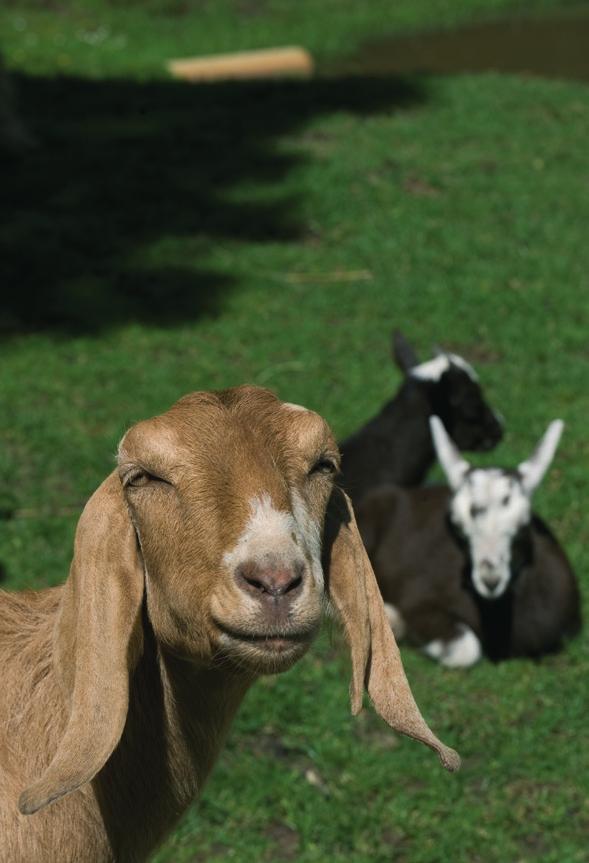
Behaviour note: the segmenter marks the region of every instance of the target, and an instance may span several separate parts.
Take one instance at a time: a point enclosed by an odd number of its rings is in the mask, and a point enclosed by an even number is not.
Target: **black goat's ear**
[[[414,350],[403,335],[400,330],[395,330],[393,334],[392,345],[392,353],[393,359],[401,371],[406,374],[415,366],[419,364],[418,358]]]

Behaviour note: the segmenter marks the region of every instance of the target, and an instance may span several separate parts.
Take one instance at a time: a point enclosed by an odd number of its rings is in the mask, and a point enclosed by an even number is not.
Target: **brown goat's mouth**
[[[231,627],[215,619],[215,624],[224,636],[235,642],[250,645],[261,650],[276,653],[280,653],[307,647],[317,633],[317,627],[294,630],[271,630],[264,632],[252,632]]]

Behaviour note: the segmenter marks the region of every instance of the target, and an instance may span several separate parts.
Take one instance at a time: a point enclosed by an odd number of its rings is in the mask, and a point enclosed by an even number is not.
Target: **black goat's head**
[[[433,359],[420,363],[413,349],[398,330],[393,336],[393,356],[397,364],[406,377],[417,384],[426,395],[430,404],[431,414],[440,417],[446,429],[458,447],[468,451],[487,451],[492,449],[502,437],[502,425],[497,415],[486,402],[476,372],[463,358],[455,354],[439,351]]]

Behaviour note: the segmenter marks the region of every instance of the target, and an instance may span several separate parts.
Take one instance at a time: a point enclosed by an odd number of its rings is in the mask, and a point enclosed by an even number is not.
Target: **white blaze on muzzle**
[[[305,504],[297,493],[293,492],[292,512],[276,509],[268,493],[263,493],[250,501],[250,515],[242,533],[233,548],[224,555],[223,560],[226,566],[233,571],[245,563],[253,562],[262,566],[278,564],[289,567],[294,567],[298,564],[305,564],[317,585],[322,587],[323,577],[320,561],[320,538],[319,529],[310,516]]]

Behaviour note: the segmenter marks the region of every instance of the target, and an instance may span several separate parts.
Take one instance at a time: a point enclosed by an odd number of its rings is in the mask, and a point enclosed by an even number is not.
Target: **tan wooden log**
[[[309,77],[313,74],[314,64],[311,55],[302,47],[290,46],[281,48],[214,55],[192,58],[169,60],[166,65],[169,72],[175,77],[194,82],[215,81],[234,79],[250,79],[284,77]]]

